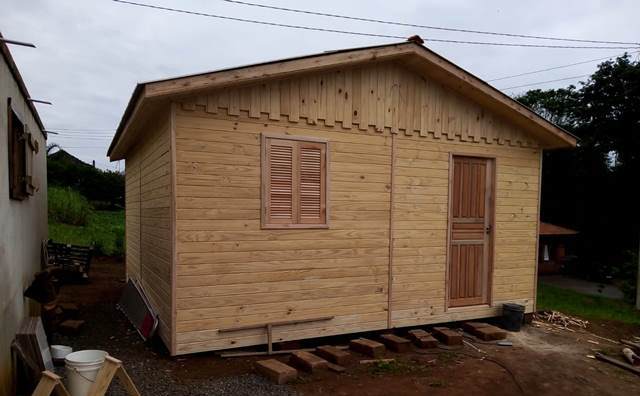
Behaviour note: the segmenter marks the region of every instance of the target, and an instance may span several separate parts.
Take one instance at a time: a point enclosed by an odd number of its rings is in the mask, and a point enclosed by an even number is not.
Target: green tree
[[[640,189],[638,185],[640,178],[640,63],[626,55],[600,64],[596,72],[585,82],[580,83],[580,87],[571,86],[562,89],[529,91],[516,99],[580,138],[577,149],[545,152],[543,164],[542,211],[543,220],[570,226],[580,230],[579,243],[580,263],[585,270],[585,275],[596,277],[617,273],[629,250],[636,250],[640,233]]]

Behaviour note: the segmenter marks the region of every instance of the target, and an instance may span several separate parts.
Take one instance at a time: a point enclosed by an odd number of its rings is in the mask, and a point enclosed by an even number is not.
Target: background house
[[[545,222],[540,222],[539,233],[539,251],[538,249],[539,274],[556,274],[560,273],[568,262],[576,258],[572,254],[575,242],[575,236],[578,232],[568,228]]]
[[[41,251],[41,242],[47,238],[47,203],[46,138],[42,123],[34,106],[28,99],[29,94],[6,45],[0,41],[0,52],[3,56],[0,65],[0,252],[0,395],[11,395],[11,358],[10,345],[24,317],[39,314],[38,308],[23,296],[23,292],[33,279],[33,274],[40,269]]]
[[[126,159],[126,206],[127,274],[141,283],[160,316],[160,335],[173,355],[266,343],[264,328],[236,328],[287,320],[306,321],[277,328],[273,341],[287,340],[494,316],[505,302],[518,302],[530,313],[535,307],[541,154],[543,149],[575,146],[575,138],[500,92],[417,43],[406,43],[339,51],[142,84],[136,88],[108,153],[112,160]]]

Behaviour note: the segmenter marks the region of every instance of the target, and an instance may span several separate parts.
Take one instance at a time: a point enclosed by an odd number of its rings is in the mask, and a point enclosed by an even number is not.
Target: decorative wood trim
[[[380,133],[397,134],[402,131],[404,136],[415,136],[436,140],[441,139],[476,143],[506,145],[521,147],[538,147],[539,143],[524,134],[522,130],[493,114],[485,112],[479,105],[444,86],[430,81],[397,63],[386,62],[362,65],[354,68],[330,70],[321,75],[305,74],[252,86],[239,86],[224,88],[224,100],[217,100],[221,93],[214,91],[180,99],[182,111],[199,111],[212,112],[211,106],[215,106],[215,113],[231,117],[262,119],[266,122],[276,119],[291,123],[301,123],[320,126],[334,130],[368,130]],[[411,87],[419,94],[399,97],[399,91],[406,93]],[[268,102],[275,103],[275,94],[279,95],[278,106],[264,106]],[[367,86],[363,89],[357,86],[364,82]]]
[[[394,186],[394,177],[396,154],[396,144],[395,135],[391,134],[391,158],[390,181],[390,188],[389,194],[390,198],[389,221],[389,245],[388,286],[387,290],[388,298],[388,328],[392,328],[392,310],[393,276],[394,238]]]
[[[447,201],[448,210],[447,217],[447,233],[446,242],[445,265],[445,295],[443,312],[447,313],[450,308],[449,304],[450,296],[450,258],[451,235],[452,213],[453,203],[452,205],[454,171],[453,164],[454,155],[451,151],[449,154],[448,196]]]
[[[542,179],[543,161],[544,154],[543,150],[540,150],[539,158],[538,193],[537,211],[536,232],[535,258],[534,261],[534,288],[533,311],[536,312],[537,310],[537,302],[538,280],[539,251],[540,220],[541,214],[541,199],[542,185],[541,183]],[[639,276],[640,278],[640,271]],[[640,294],[640,288],[639,291]]]
[[[176,245],[177,237],[177,207],[176,203],[177,199],[177,181],[176,158],[176,132],[175,121],[177,104],[172,102],[170,108],[170,178],[171,189],[170,194],[170,208],[171,262],[171,321],[171,328],[170,341],[171,339],[170,353],[172,356],[176,354],[177,348],[176,332],[177,324],[177,303],[176,299],[178,254]]]

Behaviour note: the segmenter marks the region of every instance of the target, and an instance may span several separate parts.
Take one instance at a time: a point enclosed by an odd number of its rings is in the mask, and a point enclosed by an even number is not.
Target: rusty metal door
[[[449,217],[448,292],[448,307],[456,307],[485,304],[489,303],[491,267],[493,220],[494,200],[493,195],[494,163],[493,159],[461,156],[453,156],[453,166],[450,182],[451,200]]]

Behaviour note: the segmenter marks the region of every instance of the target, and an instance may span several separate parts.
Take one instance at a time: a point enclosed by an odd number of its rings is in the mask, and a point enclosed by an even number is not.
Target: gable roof
[[[454,90],[503,116],[541,141],[544,148],[553,148],[576,147],[577,138],[565,130],[545,119],[529,108],[493,87],[484,81],[423,46],[413,41],[399,43],[339,50],[202,73],[140,83],[135,88],[107,153],[112,161],[124,158],[126,147],[135,140],[135,133],[130,132],[136,122],[140,123],[151,110],[154,104],[165,103],[173,97],[181,97],[199,93],[208,90],[261,81],[267,79],[281,78],[338,67],[353,66],[379,61],[396,61],[418,73],[441,82]]]
[[[552,235],[573,235],[578,234],[578,231],[564,227],[549,223],[540,222],[539,227],[539,235],[547,236]]]
[[[29,100],[30,96],[23,79],[16,64],[15,63],[7,45],[2,41],[0,41],[0,52],[10,71],[20,91],[42,134],[46,139],[46,133],[43,124],[35,106],[32,101]],[[3,36],[0,32],[0,37],[4,37]]]

